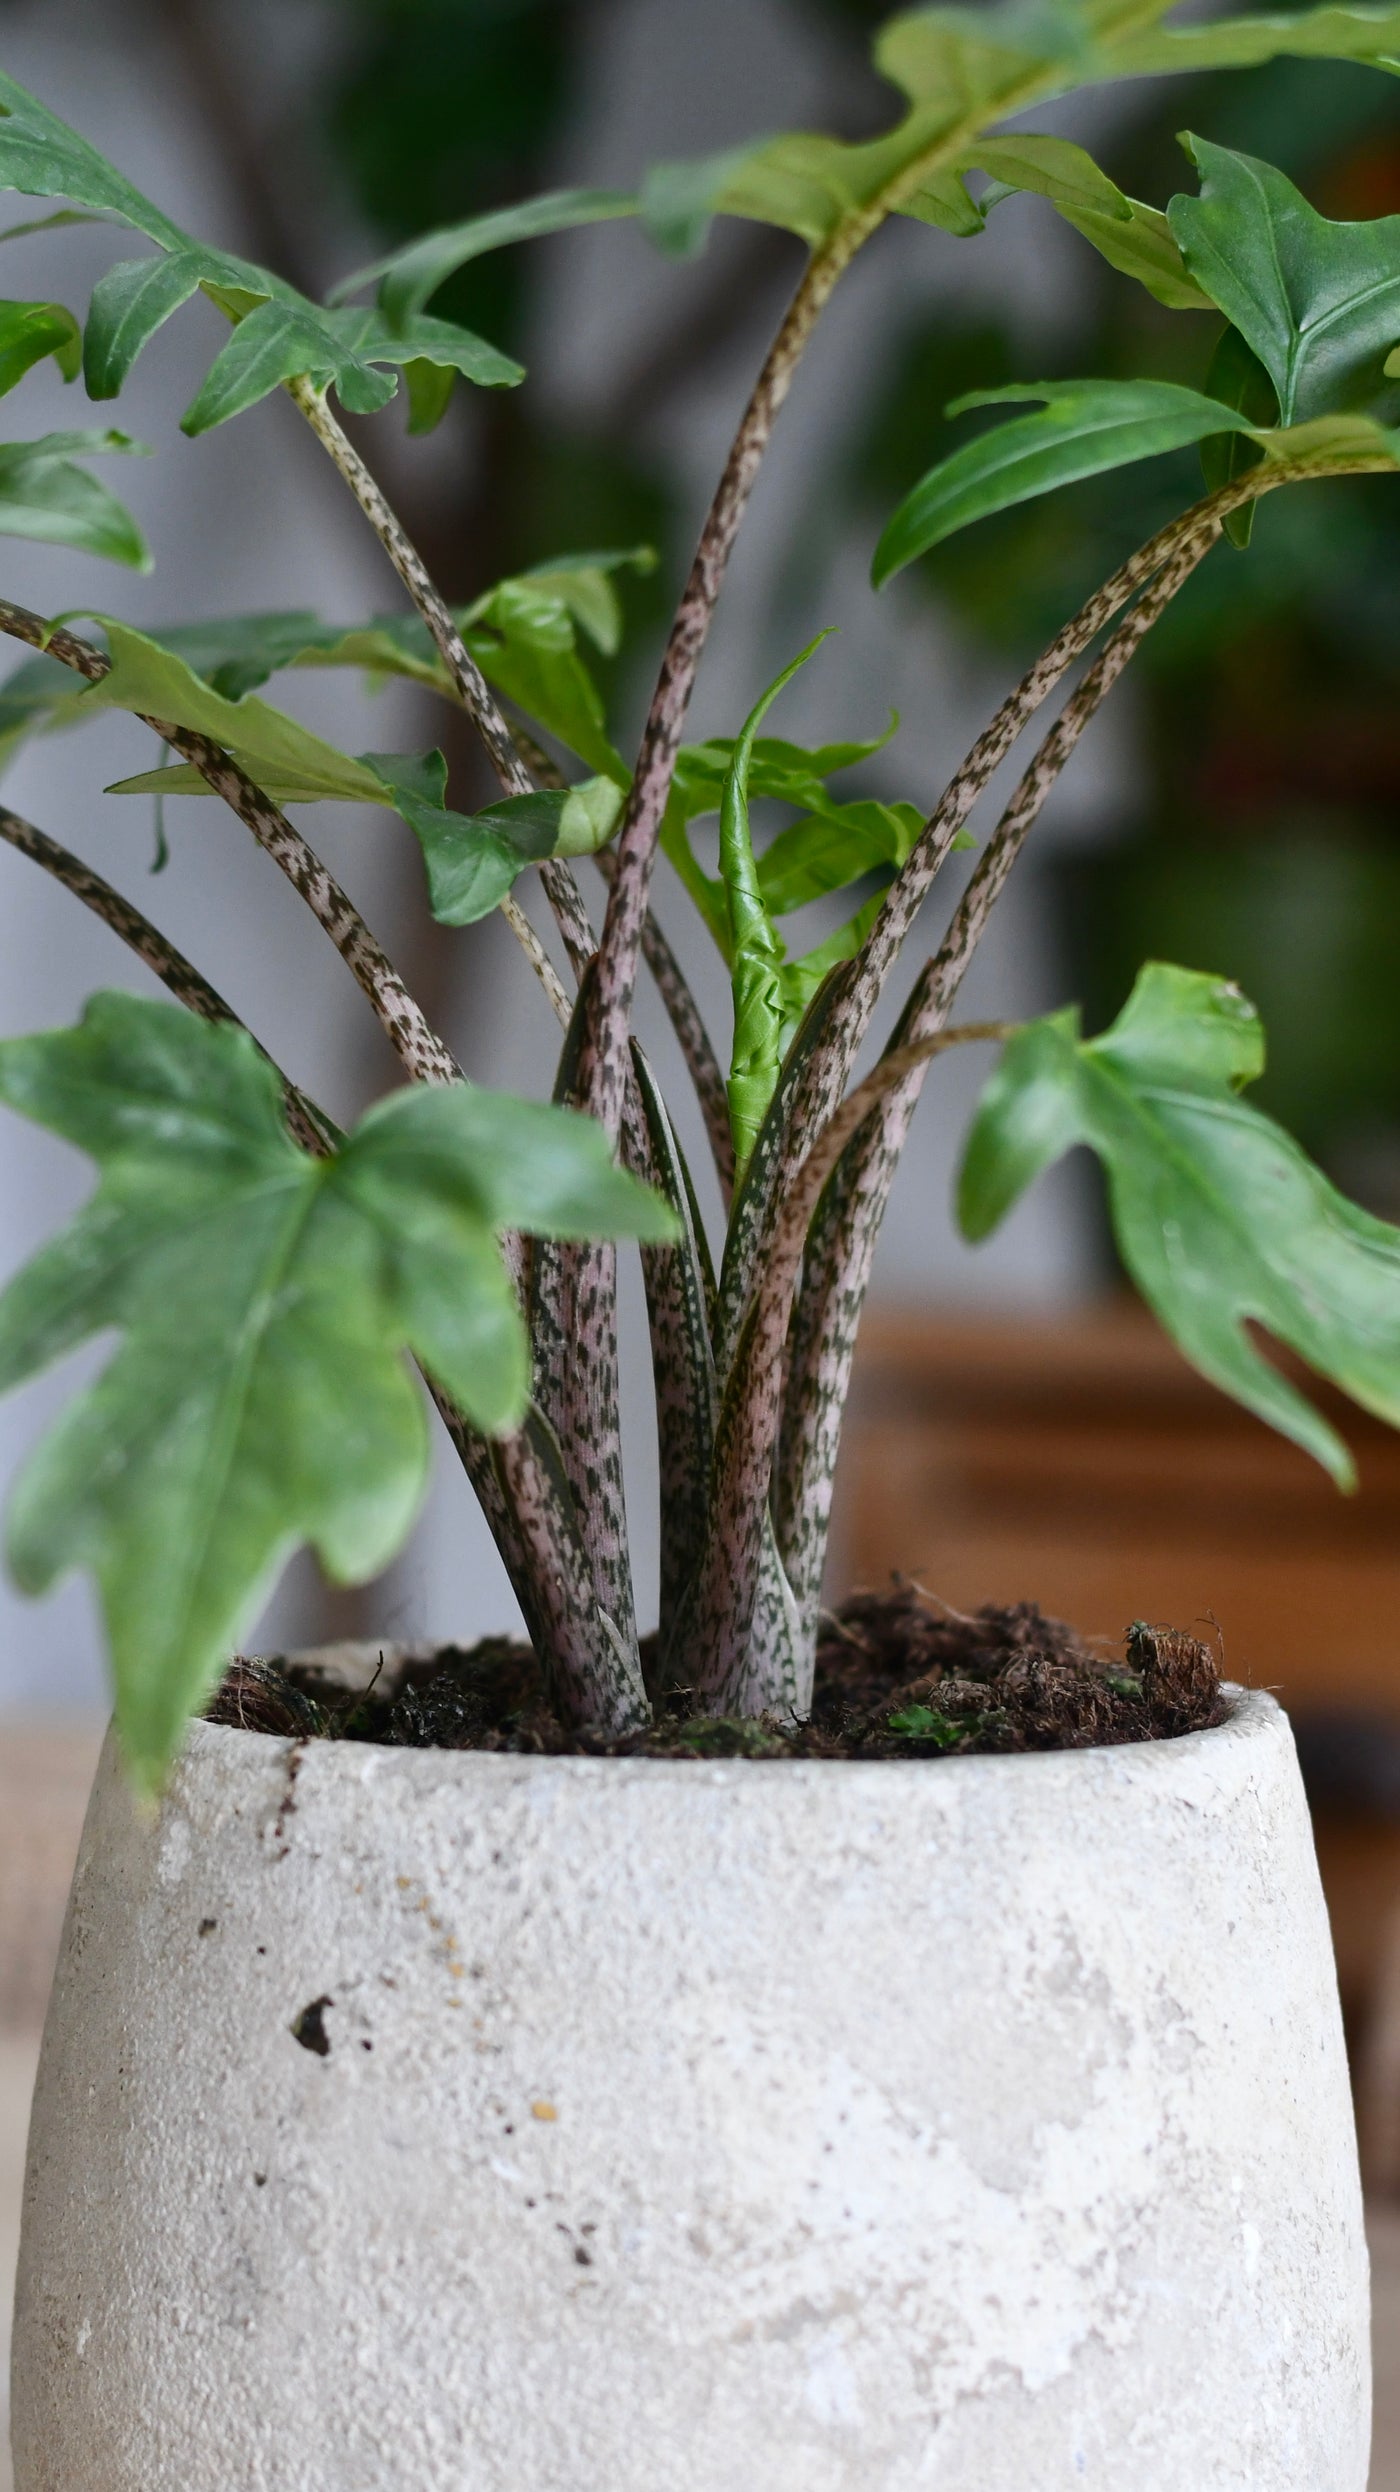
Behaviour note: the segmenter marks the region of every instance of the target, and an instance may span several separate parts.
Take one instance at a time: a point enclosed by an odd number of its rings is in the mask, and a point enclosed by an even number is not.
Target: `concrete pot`
[[[841,1765],[554,1760],[316,1745],[197,1726],[157,1822],[137,1815],[109,1752],[99,1772],[73,1892],[32,2126],[16,2335],[16,2492],[1055,2492],[1364,2492],[1368,2441],[1367,2276],[1351,2115],[1328,1931],[1288,1725],[1266,1695],[1245,1694],[1225,1727],[1167,1744],[1032,1757]]]

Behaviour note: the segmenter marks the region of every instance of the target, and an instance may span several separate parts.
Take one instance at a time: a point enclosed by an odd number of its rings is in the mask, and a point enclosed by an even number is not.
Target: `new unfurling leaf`
[[[781,981],[784,947],[761,895],[749,821],[749,773],[758,729],[778,696],[828,636],[825,632],[816,637],[764,692],[740,732],[725,779],[720,804],[720,865],[727,912],[734,1025],[728,1092],[738,1180],[742,1178],[777,1082],[782,1059],[784,1015]]]

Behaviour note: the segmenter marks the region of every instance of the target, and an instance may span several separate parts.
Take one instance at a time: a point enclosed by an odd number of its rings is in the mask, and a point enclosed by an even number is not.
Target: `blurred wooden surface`
[[[1219,1621],[1229,1675],[1277,1690],[1287,1703],[1362,1705],[1400,1717],[1400,1435],[1309,1383],[1358,1456],[1360,1490],[1343,1498],[1316,1465],[1197,1377],[1139,1307],[1118,1303],[1040,1321],[877,1314],[867,1322],[852,1395],[839,1489],[836,1568],[842,1582],[878,1585],[894,1571],[909,1573],[959,1609],[1026,1598],[1117,1645],[1130,1620]]]

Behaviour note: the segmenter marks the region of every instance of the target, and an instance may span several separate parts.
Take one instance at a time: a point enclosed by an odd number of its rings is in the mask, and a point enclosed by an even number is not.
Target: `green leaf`
[[[0,188],[41,196],[61,196],[142,231],[168,249],[177,249],[186,239],[178,227],[89,144],[18,83],[0,73]]]
[[[74,226],[86,226],[111,221],[102,215],[79,211],[63,209],[39,218],[25,220],[0,230],[0,242],[15,240],[34,234]]]
[[[1400,215],[1359,223],[1338,223],[1321,216],[1281,172],[1255,159],[1190,136],[1185,143],[1202,176],[1200,197],[1178,196],[1169,204],[1169,221],[1193,276],[1244,338],[1273,381],[1283,426],[1361,407],[1379,391],[1386,353],[1400,340]]]
[[[873,582],[880,587],[909,563],[966,525],[1066,484],[1227,431],[1250,433],[1253,429],[1238,410],[1173,383],[1145,380],[1037,383],[975,393],[954,403],[950,415],[981,405],[1044,401],[1043,411],[983,433],[942,460],[922,478],[892,516],[879,541],[873,563]]]
[[[334,379],[343,404],[354,412],[373,412],[395,394],[396,383],[387,373],[377,372],[329,335],[325,323],[293,306],[268,299],[239,321],[181,420],[181,429],[193,438],[249,408],[290,378],[304,376],[323,389]]]
[[[540,594],[559,599],[574,622],[606,657],[616,655],[621,646],[624,616],[614,575],[625,569],[645,578],[657,569],[657,550],[646,544],[628,548],[584,553],[548,560],[519,575]]]
[[[595,853],[615,828],[621,809],[621,793],[611,780],[599,778],[565,791],[546,791],[504,799],[474,815],[465,817],[396,792],[396,805],[419,839],[427,871],[431,909],[439,922],[457,926],[477,921],[499,905],[524,867],[553,855]]]
[[[829,635],[824,630],[771,682],[750,714],[735,745],[722,792],[720,810],[720,865],[727,909],[734,1025],[728,1093],[739,1183],[776,1087],[781,1064],[784,1014],[780,977],[785,952],[763,899],[752,844],[749,816],[749,783],[753,750],[760,724],[779,695]]]
[[[345,756],[291,718],[251,695],[231,702],[205,682],[177,655],[113,617],[102,617],[112,657],[112,670],[83,694],[82,709],[120,708],[207,736],[232,752],[266,794],[298,801],[334,798],[382,804],[384,785],[368,764]],[[159,773],[166,788],[175,793],[171,777]]]
[[[429,366],[439,374],[461,373],[484,386],[509,386],[523,377],[519,366],[470,333],[444,322],[416,318],[391,328],[377,310],[324,310],[267,269],[195,242],[84,140],[12,80],[0,78],[0,187],[68,197],[133,227],[157,243],[165,259],[122,263],[101,280],[94,294],[85,359],[93,396],[115,395],[141,348],[172,313],[201,288],[237,324],[183,420],[185,431],[198,434],[246,409],[286,380],[305,376],[321,389],[333,385],[348,411],[371,412],[395,396],[397,380],[378,366]],[[431,396],[438,415],[448,394],[439,381]],[[414,420],[424,416],[425,392],[417,388]]]
[[[528,1400],[529,1343],[496,1238],[507,1225],[551,1235],[673,1235],[666,1207],[612,1165],[601,1130],[584,1118],[460,1086],[400,1093],[373,1109],[330,1160],[313,1160],[287,1138],[279,1080],[244,1032],[128,995],[96,997],[78,1028],[0,1044],[0,1098],[90,1153],[102,1171],[97,1192],[76,1219],[21,1272],[0,1301],[0,1384],[15,1385],[93,1335],[116,1328],[121,1344],[96,1383],[82,1391],[27,1466],[12,1502],[8,1551],[21,1586],[39,1592],[74,1565],[96,1576],[116,1670],[118,1724],[139,1779],[157,1785],[181,1733],[292,1550],[309,1541],[335,1581],[361,1581],[387,1563],[407,1533],[426,1481],[428,1439],[421,1397],[404,1364],[409,1350],[482,1428],[499,1432],[518,1423]]]
[[[635,195],[618,190],[574,189],[553,191],[508,208],[489,212],[429,233],[355,272],[332,291],[331,302],[339,304],[371,284],[377,285],[379,304],[389,324],[402,328],[461,267],[484,254],[514,243],[636,213]]]
[[[18,747],[32,735],[47,733],[76,723],[86,685],[58,660],[42,655],[24,661],[0,685],[0,767],[9,761]]]
[[[1368,1409],[1400,1425],[1400,1232],[1344,1200],[1283,1130],[1235,1095],[1263,1069],[1263,1039],[1255,1010],[1228,981],[1150,963],[1115,1024],[1098,1039],[1082,1042],[1073,1010],[1030,1024],[1009,1041],[968,1139],[958,1190],[959,1219],[969,1238],[983,1238],[996,1226],[1033,1177],[1076,1144],[1088,1144],[1104,1163],[1116,1239],[1137,1286],[1188,1359],[1212,1381],[1313,1455],[1344,1486],[1352,1477],[1350,1458],[1334,1430],[1254,1346],[1244,1326],[1259,1323]]]
[[[927,818],[917,804],[865,799],[839,805],[823,800],[815,811],[777,834],[758,861],[759,884],[767,908],[774,917],[789,914],[878,870],[899,868],[905,861]]]
[[[1013,136],[979,141],[965,159],[993,175],[993,187],[979,203],[985,213],[998,197],[1018,191],[1041,195],[1119,272],[1135,277],[1160,302],[1170,309],[1206,310],[1213,305],[1190,276],[1164,213],[1124,194],[1082,147],[1059,137],[1016,132]]]
[[[48,434],[32,442],[0,444],[0,534],[58,544],[113,560],[138,571],[150,570],[151,556],[139,528],[123,504],[101,482],[76,463],[79,458],[119,453],[144,454],[146,446],[117,431],[86,430]]]
[[[141,349],[173,313],[198,290],[207,256],[195,247],[117,264],[104,274],[93,289],[83,343],[84,374],[89,396],[98,401],[116,397]]]
[[[579,651],[569,595],[525,575],[503,582],[465,611],[464,626],[469,647],[490,683],[594,771],[612,777],[621,788],[629,785],[629,772],[607,736],[602,699]]]
[[[65,381],[73,381],[81,367],[81,333],[74,315],[57,302],[0,301],[0,395],[12,390],[29,369],[52,354]]]
[[[727,902],[722,881],[705,873],[694,856],[688,835],[689,824],[719,811],[737,740],[720,738],[681,747],[662,828],[661,846],[681,878],[727,964],[732,966]],[[748,799],[774,799],[818,812],[835,810],[826,785],[830,778],[880,752],[896,731],[898,719],[895,715],[879,738],[808,748],[777,738],[756,738],[749,757]],[[789,835],[781,832],[760,861],[759,873],[766,898],[768,858],[778,851],[780,873],[791,851],[781,847]]]
[[[1207,395],[1236,408],[1253,425],[1265,430],[1277,424],[1277,394],[1262,364],[1237,330],[1227,325],[1218,340],[1206,378]],[[1219,491],[1260,463],[1264,453],[1259,444],[1238,433],[1209,436],[1201,445],[1202,476],[1209,492]],[[1239,550],[1246,550],[1251,540],[1256,504],[1250,502],[1229,513],[1224,522],[1226,535]]]
[[[559,559],[494,589],[456,617],[488,678],[543,729],[623,788],[628,772],[605,734],[603,704],[577,644],[580,627],[607,651],[620,637],[621,615],[614,578],[622,568],[649,569],[655,558],[646,547]],[[277,671],[294,667],[360,667],[376,679],[398,676],[424,684],[455,703],[455,692],[425,628],[415,615],[382,616],[360,624],[329,624],[304,609],[162,626],[144,636],[234,705]],[[39,677],[25,676],[23,709],[0,726],[0,748],[44,727],[80,721],[83,697],[59,668],[46,668]],[[267,762],[281,771],[269,794],[297,787],[306,796],[330,792],[316,784],[318,771],[293,771],[285,752]],[[205,783],[189,772],[162,779],[164,792],[205,793]],[[228,733],[249,732],[246,713],[222,717]],[[57,711],[49,719],[39,684],[52,683]],[[177,701],[190,691],[182,677],[166,696]],[[153,773],[122,784],[122,791],[147,785]]]

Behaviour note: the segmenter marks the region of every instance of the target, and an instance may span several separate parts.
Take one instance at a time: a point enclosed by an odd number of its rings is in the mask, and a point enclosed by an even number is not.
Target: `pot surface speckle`
[[[1366,2268],[1352,2121],[1328,1931],[1289,1729],[1270,1698],[1245,1694],[1225,1727],[1172,1743],[1057,1755],[861,1765],[552,1760],[287,1742],[197,1725],[157,1821],[136,1813],[109,1748],[90,1810],[48,2027],[31,2143],[16,2333],[16,2492],[1057,2492],[1365,2492],[1369,2430]]]

